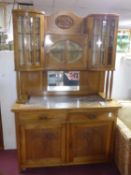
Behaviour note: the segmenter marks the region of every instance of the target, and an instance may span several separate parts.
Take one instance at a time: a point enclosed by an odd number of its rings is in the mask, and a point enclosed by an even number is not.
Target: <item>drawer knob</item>
[[[96,115],[90,115],[89,114],[88,119],[94,120],[92,119],[96,119]]]
[[[39,119],[42,120],[47,120],[49,118],[46,116],[39,116]]]

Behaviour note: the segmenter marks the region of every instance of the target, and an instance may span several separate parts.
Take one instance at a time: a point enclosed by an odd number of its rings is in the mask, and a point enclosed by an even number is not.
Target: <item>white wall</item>
[[[13,51],[0,51],[0,103],[1,107],[2,123],[3,130],[4,144],[4,148],[7,149],[12,149],[16,148],[15,128],[14,114],[11,111],[11,109],[16,100],[16,74],[14,70],[14,55]]]
[[[112,96],[113,98],[122,100],[126,99],[124,100],[131,100],[131,59],[128,59],[125,55],[127,54],[123,53],[117,53],[116,56],[116,69],[114,73],[113,87]]]
[[[7,11],[6,16],[6,27],[7,25],[6,31],[8,38],[7,37],[7,42],[10,41],[14,40],[13,39],[13,30],[12,17],[12,11],[13,5],[11,4],[6,7],[7,8],[6,13]]]

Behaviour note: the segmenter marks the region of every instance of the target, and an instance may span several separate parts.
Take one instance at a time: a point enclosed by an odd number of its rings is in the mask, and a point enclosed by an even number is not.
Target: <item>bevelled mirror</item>
[[[50,91],[78,91],[80,88],[79,83],[80,85],[80,72],[78,71],[48,71],[47,74],[47,79],[48,83],[47,90]]]

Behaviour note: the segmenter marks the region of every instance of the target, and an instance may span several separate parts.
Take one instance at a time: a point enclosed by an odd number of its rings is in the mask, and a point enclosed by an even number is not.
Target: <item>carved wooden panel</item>
[[[110,153],[111,155],[111,151],[110,149],[112,132],[113,122],[108,122],[110,121],[106,122],[84,123],[86,122],[81,123],[77,123],[71,124],[70,129],[70,139],[71,143],[70,144],[70,148],[69,161],[74,162],[85,162],[91,161],[91,162],[95,161],[98,162],[103,161],[107,161],[109,158]]]
[[[26,125],[26,124],[21,125],[20,128],[20,137],[21,141],[19,142],[21,149],[21,154],[20,152],[22,164],[25,164],[29,166],[29,167],[34,166],[37,164],[37,166],[53,164],[58,164],[64,162],[65,158],[65,130],[64,125],[61,124],[57,122],[55,123],[50,124],[47,122],[45,122],[45,124],[41,121],[36,123],[31,123],[31,122]]]
[[[74,21],[70,16],[66,15],[61,15],[57,17],[55,21],[55,23],[59,28],[64,29],[68,29],[72,27],[74,23]]]
[[[46,17],[47,19],[46,32],[49,33],[66,34],[80,34],[84,33],[84,21],[82,17],[78,16],[77,16],[74,14],[70,12],[58,12],[60,13],[56,13],[52,15]]]

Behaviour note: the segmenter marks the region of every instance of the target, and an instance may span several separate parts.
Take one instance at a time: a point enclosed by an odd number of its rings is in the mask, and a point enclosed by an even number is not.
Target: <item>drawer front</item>
[[[71,122],[75,122],[82,121],[80,122],[84,121],[82,122],[86,121],[90,122],[91,120],[91,122],[95,121],[93,122],[98,121],[103,121],[107,120],[105,121],[115,120],[116,116],[117,115],[113,112],[109,111],[110,112],[98,112],[100,113],[96,112],[89,112],[91,113],[86,112],[70,113],[68,116],[68,120]]]
[[[64,114],[65,113],[59,112],[52,112],[47,111],[43,112],[20,112],[19,115],[18,113],[16,117],[18,117],[18,120],[21,122],[27,122],[25,123],[30,122],[42,122],[57,121],[65,121],[65,117],[66,118]]]

